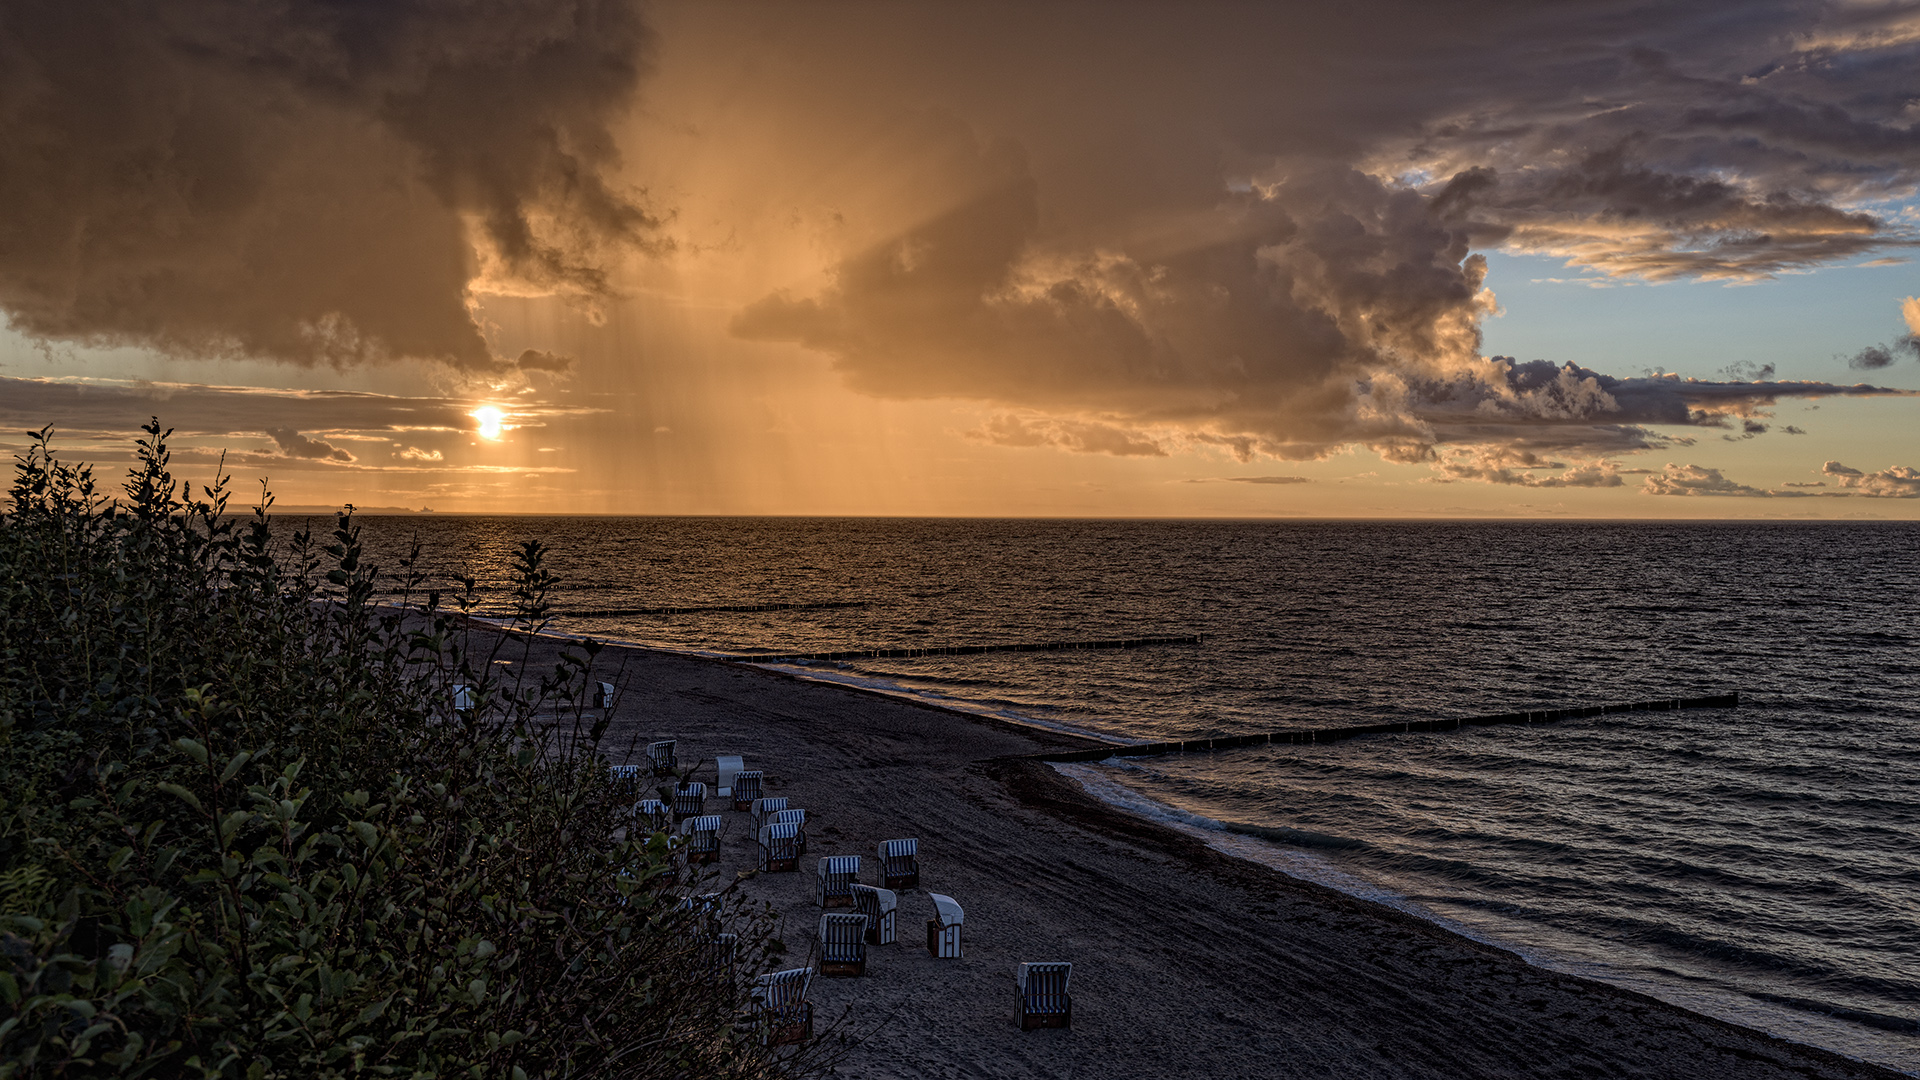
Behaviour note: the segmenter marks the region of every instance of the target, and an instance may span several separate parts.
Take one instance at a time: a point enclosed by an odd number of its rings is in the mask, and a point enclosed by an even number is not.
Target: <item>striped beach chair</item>
[[[863,976],[866,966],[866,918],[858,913],[825,913],[820,917],[819,936],[821,951],[819,970],[824,977]]]
[[[635,814],[639,827],[649,832],[657,832],[666,829],[671,822],[671,811],[666,803],[658,799],[649,798],[641,800],[635,804]]]
[[[722,914],[723,906],[722,894],[715,892],[682,897],[676,906],[676,910],[688,913],[691,920],[704,930],[716,926]]]
[[[676,754],[677,740],[662,740],[649,743],[646,749],[646,755],[650,771],[655,775],[661,775],[673,772],[679,766]]]
[[[897,896],[893,891],[857,883],[851,886],[855,910],[866,918],[866,941],[871,945],[887,945],[896,943],[896,924]]]
[[[643,791],[642,784],[644,777],[641,767],[637,765],[628,764],[609,766],[609,780],[617,796],[627,799],[639,799]]]
[[[760,868],[767,872],[797,872],[800,857],[798,840],[799,826],[792,823],[776,823],[760,827],[758,834],[758,842],[760,850]]]
[[[935,958],[960,958],[962,954],[962,928],[965,916],[960,905],[950,896],[929,893],[929,897],[935,909],[935,917],[926,923],[928,952]]]
[[[1065,962],[1029,962],[1018,965],[1016,978],[1020,993],[1020,1027],[1024,1031],[1046,1028],[1066,1028],[1071,1026],[1072,1004],[1069,989],[1072,964]]]
[[[615,693],[615,688],[613,684],[606,682],[596,682],[595,707],[604,710],[609,710],[614,707]]]
[[[917,887],[919,880],[919,866],[917,860],[917,838],[882,841],[878,846],[878,855],[881,866],[882,884],[887,889],[908,889]]]
[[[803,1043],[813,1036],[812,1005],[805,999],[814,973],[810,967],[758,975],[750,992],[750,1000],[758,1012],[764,1044],[770,1047]]]
[[[680,785],[672,795],[671,809],[676,820],[684,820],[690,817],[703,815],[706,795],[706,785],[701,782],[688,782]]]
[[[774,813],[788,808],[788,797],[763,797],[754,800],[749,809],[756,829],[761,826],[769,823],[770,816]]]
[[[720,933],[701,940],[697,962],[698,972],[714,985],[729,986],[734,982],[738,950],[738,936],[731,933]]]
[[[699,864],[709,864],[718,860],[720,852],[720,832],[723,819],[718,815],[701,815],[686,818],[681,822],[680,831],[685,843],[684,849],[690,861]]]
[[[755,802],[761,799],[764,774],[759,770],[744,770],[734,776],[731,796],[734,810],[738,812],[748,811]]]
[[[797,842],[799,855],[805,856],[807,848],[806,813],[805,809],[784,809],[773,812],[770,823],[777,824],[794,824],[798,827]]]
[[[820,859],[817,867],[819,904],[823,907],[851,907],[853,902],[851,887],[858,879],[861,861],[859,856],[831,856]]]

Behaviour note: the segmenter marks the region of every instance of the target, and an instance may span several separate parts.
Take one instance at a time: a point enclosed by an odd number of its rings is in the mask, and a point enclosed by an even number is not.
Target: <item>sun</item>
[[[502,436],[505,413],[497,407],[488,405],[474,409],[470,414],[477,422],[477,434],[484,439],[498,441]]]

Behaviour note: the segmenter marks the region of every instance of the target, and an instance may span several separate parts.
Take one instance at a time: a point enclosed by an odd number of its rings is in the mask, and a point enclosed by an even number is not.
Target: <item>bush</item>
[[[489,660],[511,637],[470,631],[471,581],[451,612],[402,564],[399,604],[380,605],[349,513],[328,537],[275,538],[265,495],[249,521],[227,517],[224,479],[197,499],[169,475],[165,433],[152,423],[119,503],[97,492],[90,469],[57,461],[42,430],[20,458],[0,544],[0,1077],[122,1075],[288,1077],[371,1075],[760,1077],[804,1072],[804,1059],[769,1057],[743,1008],[743,980],[772,947],[767,918],[733,913],[738,965],[721,962],[711,943],[720,926],[679,909],[675,850],[665,834],[625,833],[632,810],[608,782],[601,721],[583,707],[597,645],[571,648],[539,686],[497,684]],[[537,628],[553,579],[535,542],[518,555],[520,630]],[[453,712],[453,685],[476,687],[478,708]]]

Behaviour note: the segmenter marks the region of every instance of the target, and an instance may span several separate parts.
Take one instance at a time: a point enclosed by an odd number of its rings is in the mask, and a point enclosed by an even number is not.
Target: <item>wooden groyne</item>
[[[871,601],[850,601],[803,603],[780,603],[745,605],[719,605],[664,607],[552,610],[546,613],[546,617],[595,618],[671,615],[707,613],[746,613],[797,610],[819,610],[871,607]],[[473,612],[477,618],[512,618],[511,613],[495,613]]]
[[[1197,635],[1187,636],[1162,636],[1103,640],[923,647],[803,653],[775,655],[735,655],[728,659],[751,663],[788,663],[804,661],[837,661],[975,655],[994,653],[1129,649],[1152,646],[1200,644],[1203,639]]]
[[[1192,740],[1123,745],[1086,750],[1035,755],[1038,760],[1053,762],[1097,761],[1113,757],[1147,756],[1222,750],[1252,746],[1323,744],[1374,734],[1449,731],[1471,726],[1547,723],[1567,719],[1619,713],[1738,707],[1738,693],[1705,697],[1666,699],[1642,702],[1520,712],[1466,718],[1396,721],[1349,727],[1296,730]]]

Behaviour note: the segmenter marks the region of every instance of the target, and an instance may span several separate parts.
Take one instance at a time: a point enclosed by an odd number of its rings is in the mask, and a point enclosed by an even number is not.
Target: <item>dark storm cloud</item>
[[[1029,5],[950,14],[928,5],[826,11],[805,28],[785,27],[779,49],[827,58],[848,97],[936,105],[895,156],[939,157],[951,174],[941,209],[845,254],[822,289],[771,294],[740,312],[733,331],[750,339],[795,342],[830,355],[854,387],[885,396],[967,398],[1132,432],[1157,446],[1214,444],[1241,458],[1320,459],[1358,442],[1401,462],[1438,461],[1459,447],[1485,449],[1458,474],[1503,483],[1614,486],[1620,476],[1592,459],[1687,444],[1659,428],[1711,427],[1754,436],[1779,398],[1895,392],[1757,376],[1719,381],[1620,378],[1578,368],[1480,357],[1479,321],[1494,307],[1477,247],[1548,253],[1612,276],[1748,281],[1913,244],[1911,227],[1874,209],[1874,200],[1907,195],[1920,177],[1920,142],[1908,113],[1920,35],[1913,12],[1796,3],[1420,5],[1376,1],[1335,7],[1210,7],[1205,18],[1158,6]],[[1506,453],[1565,456],[1563,477],[1501,461]]]
[[[253,3],[246,0],[199,0],[153,5],[90,0],[17,0],[0,11],[0,309],[16,331],[39,338],[147,346],[185,355],[246,355],[335,364],[390,357],[432,358],[473,370],[501,369],[469,313],[470,282],[591,296],[605,290],[602,257],[611,246],[649,243],[656,223],[636,199],[606,179],[618,162],[607,122],[634,98],[650,38],[631,0],[389,0],[379,3]]]
[[[1920,358],[1920,339],[1910,335],[1888,345],[1875,345],[1864,348],[1849,359],[1849,367],[1858,370],[1878,370],[1892,366],[1903,354]]]

